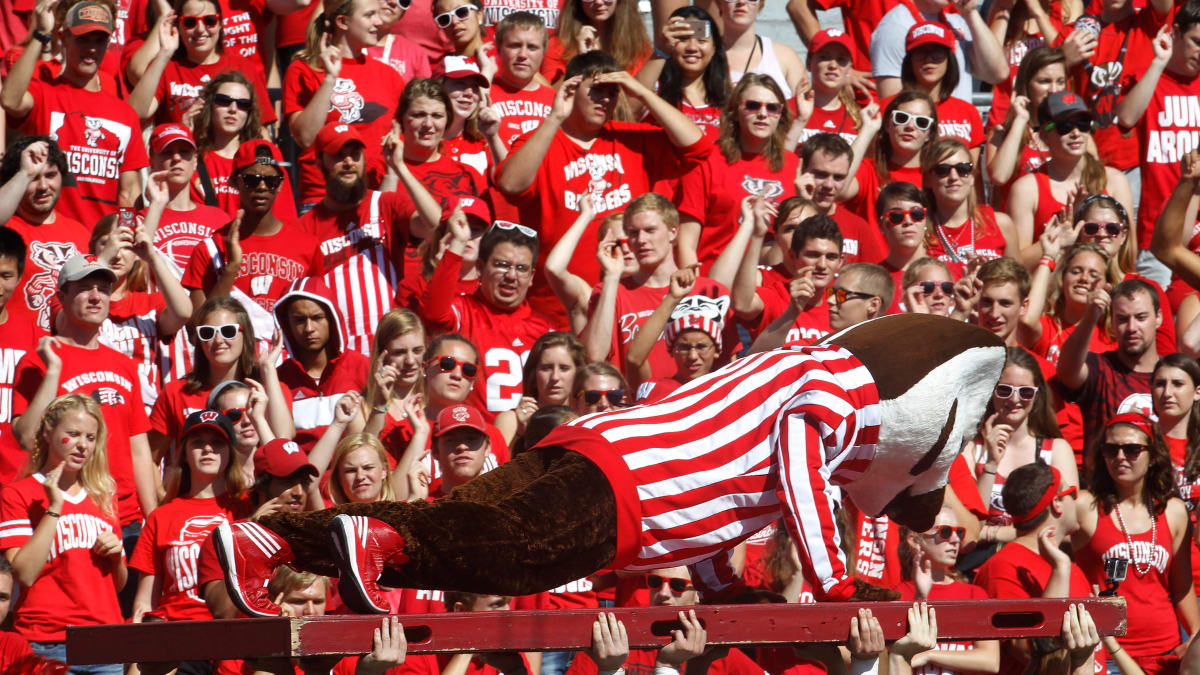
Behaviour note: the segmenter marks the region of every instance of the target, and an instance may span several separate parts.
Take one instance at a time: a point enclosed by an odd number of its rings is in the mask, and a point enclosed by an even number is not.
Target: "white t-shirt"
[[[884,16],[872,34],[870,45],[870,55],[873,77],[900,77],[902,63],[906,53],[905,44],[908,32],[916,22],[912,12],[903,4],[898,4]],[[948,22],[958,38],[954,52],[960,69],[960,80],[952,95],[971,103],[972,80],[970,63],[966,57],[971,48],[971,40],[961,38],[971,34],[965,19],[959,14],[947,14],[945,20],[936,15],[923,15],[926,20]]]

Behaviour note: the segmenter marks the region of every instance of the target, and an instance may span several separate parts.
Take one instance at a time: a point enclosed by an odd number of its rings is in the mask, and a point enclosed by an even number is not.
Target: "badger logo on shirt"
[[[741,185],[746,194],[753,195],[761,194],[768,201],[773,201],[784,194],[784,189],[781,181],[760,178],[752,176],[745,175]]]
[[[672,320],[682,316],[697,314],[705,317],[718,324],[722,324],[730,307],[731,300],[729,296],[725,295],[715,298],[702,295],[690,295],[681,300],[671,315]]]
[[[85,129],[84,133],[87,144],[91,147],[97,147],[100,140],[103,139],[105,133],[102,124],[102,120],[98,118],[90,117],[85,116]]]
[[[99,405],[106,406],[118,406],[125,403],[125,397],[116,389],[108,387],[104,387],[93,391],[91,396]]]
[[[31,241],[30,246],[29,260],[40,269],[31,274],[24,290],[26,306],[37,314],[37,324],[44,330],[49,330],[49,299],[56,292],[58,271],[68,258],[78,254],[75,244],[68,242],[45,242]]]
[[[351,79],[338,78],[333,88],[330,100],[331,110],[335,110],[339,113],[341,122],[350,123],[359,121],[362,117],[362,113],[365,103],[361,94],[356,91],[356,84]]]
[[[590,178],[587,191],[591,193],[593,199],[596,204],[602,203],[604,193],[610,184],[604,177],[606,172],[606,167],[598,164],[593,164],[588,167],[588,171]]]

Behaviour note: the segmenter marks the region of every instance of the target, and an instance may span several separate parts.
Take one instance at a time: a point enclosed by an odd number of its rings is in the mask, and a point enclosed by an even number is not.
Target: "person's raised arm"
[[[355,416],[362,402],[362,395],[355,391],[348,391],[340,397],[335,405],[333,419],[308,453],[308,463],[312,465],[317,469],[318,475],[323,475],[329,466],[338,444],[345,433],[351,421]]]
[[[785,343],[787,334],[807,303],[817,294],[812,279],[812,267],[805,267],[797,272],[797,276],[789,282],[789,293],[791,297],[788,308],[765,329],[758,336],[751,345],[750,353],[757,353],[779,348]]]
[[[418,313],[425,322],[427,329],[434,331],[454,332],[460,330],[461,322],[458,314],[454,311],[457,283],[462,263],[462,256],[471,237],[469,225],[460,202],[447,220],[447,228],[450,238],[446,249],[437,263],[418,307]]]
[[[979,12],[980,0],[955,0],[954,5],[966,21],[971,34],[970,50],[967,56],[972,66],[972,76],[991,84],[997,84],[1007,79],[1011,70],[1003,47]]]
[[[1200,191],[1200,150],[1192,150],[1181,160],[1181,175],[1156,223],[1150,247],[1152,254],[1194,289],[1200,287],[1200,258],[1183,244],[1185,233],[1190,235],[1191,225],[1188,218],[1196,219],[1192,205]]]
[[[408,477],[413,467],[421,464],[430,451],[429,444],[431,426],[426,417],[423,407],[418,399],[408,398],[400,403],[414,432],[389,477],[397,501],[407,501],[412,497]]]
[[[675,146],[683,148],[694,145],[703,139],[703,134],[697,125],[681,111],[665,101],[650,89],[624,70],[597,74],[592,85],[611,83],[617,84],[634,100],[642,104],[657,121]]]
[[[1070,581],[1072,561],[1070,557],[1059,545],[1055,540],[1055,524],[1043,528],[1038,534],[1037,540],[1040,556],[1051,565],[1052,571],[1044,587],[1041,598],[1065,598],[1070,596]]]
[[[282,361],[283,347],[282,331],[277,327],[272,336],[270,347],[261,354],[256,359],[264,390],[267,395],[267,416],[271,429],[277,437],[294,438],[296,433],[289,400],[284,396],[281,383],[278,376],[277,365]],[[254,348],[254,344],[247,347]]]
[[[1105,282],[1098,282],[1088,295],[1088,304],[1078,325],[1062,346],[1057,369],[1057,376],[1069,392],[1077,390],[1087,381],[1089,370],[1086,361],[1092,336],[1096,327],[1103,316],[1108,311],[1111,300],[1109,293],[1110,285]]]
[[[129,105],[133,108],[142,122],[146,123],[153,119],[159,107],[157,95],[161,77],[179,45],[180,37],[176,27],[176,13],[172,11],[161,16],[155,28],[160,48],[135,86],[128,100]]]
[[[313,0],[266,0],[266,7],[272,13],[278,16],[282,16],[309,7]]]
[[[64,499],[58,484],[64,465],[61,464],[46,474],[43,487],[46,497],[46,511],[58,515],[43,514],[29,539],[18,548],[6,549],[5,554],[13,569],[13,575],[23,588],[30,588],[37,580],[50,557],[50,551],[63,505]]]
[[[52,336],[42,336],[35,350],[45,366],[45,372],[34,394],[29,400],[24,412],[12,421],[12,429],[18,443],[25,450],[32,451],[36,435],[46,410],[57,395],[61,375],[62,361],[55,351],[61,344],[57,338]]]
[[[149,268],[159,291],[163,296],[166,308],[156,318],[158,331],[161,336],[173,335],[183,328],[193,311],[189,294],[172,271],[169,264],[153,244],[153,238],[169,199],[166,183],[167,171],[151,173],[147,186],[150,202],[144,221],[136,231],[133,243],[133,251]]]
[[[877,103],[873,102],[863,109],[862,125],[852,145],[852,155],[850,168],[847,174],[848,178],[837,198],[842,201],[851,199],[858,195],[860,188],[858,180],[856,176],[876,136],[882,127],[882,113]]]
[[[591,192],[585,192],[578,196],[577,202],[580,206],[579,215],[548,253],[543,266],[545,277],[551,289],[571,316],[573,310],[582,304],[582,320],[586,323],[586,308],[591,289],[587,282],[569,271],[568,266],[584,233],[588,228],[595,216]],[[572,324],[572,330],[582,329],[582,325],[578,328]],[[601,254],[602,265],[604,260]]]
[[[812,0],[788,0],[785,9],[802,43],[808,48],[814,35],[821,30],[820,22],[816,15],[815,9],[811,4]]]
[[[303,109],[290,115],[288,121],[289,127],[298,144],[303,148],[311,147],[315,140],[317,134],[324,125],[328,116],[333,89],[338,79],[342,65],[342,56],[339,47],[330,44],[328,34],[322,34],[320,44],[320,58],[324,74],[321,84]]]
[[[766,226],[777,213],[776,207],[760,195],[753,197],[747,197],[743,199],[737,228],[732,238],[719,255],[706,276],[728,288],[732,288],[742,261],[749,257],[747,248],[759,226]],[[749,212],[746,208],[749,201]],[[759,242],[760,250],[762,238]]]
[[[752,320],[764,310],[764,305],[756,290],[759,284],[758,262],[760,258],[764,240],[770,226],[770,222],[757,217],[753,208],[753,198],[747,196],[741,204],[741,216],[743,220],[749,218],[753,220],[753,228],[743,255],[740,259],[731,289],[732,303],[734,315],[741,320]]]
[[[601,278],[600,290],[596,301],[590,310],[586,324],[580,336],[588,362],[606,361],[614,347],[613,341],[616,307],[616,301],[620,283],[620,269],[605,266]]]
[[[407,653],[407,644],[403,628],[397,615],[382,617],[380,627],[375,629],[373,633],[372,652],[361,656],[355,669],[355,675],[382,675],[390,669],[404,664]],[[309,0],[287,0],[294,2],[306,2]]]
[[[413,236],[423,239],[430,238],[441,219],[442,207],[420,180],[413,174],[403,159],[403,142],[399,133],[393,130],[384,137],[382,145],[387,165],[387,172],[381,183],[381,192],[393,191],[401,185],[408,194],[416,209],[415,217],[410,223],[409,231]]]
[[[698,264],[675,270],[671,277],[668,292],[652,313],[639,328],[627,351],[624,370],[629,379],[643,382],[650,378],[651,374],[647,360],[653,348],[661,339],[673,312],[680,302],[684,298],[695,288]]]
[[[1043,330],[1041,320],[1048,298],[1053,279],[1053,273],[1051,266],[1061,263],[1062,254],[1073,242],[1081,223],[1073,227],[1056,216],[1046,227],[1039,240],[1043,255],[1032,273],[1026,313],[1020,318],[1017,328],[1018,341],[1026,348],[1032,348],[1041,338]]]
[[[1172,26],[1168,24],[1160,28],[1152,43],[1154,53],[1152,61],[1137,82],[1117,105],[1117,120],[1120,127],[1125,130],[1134,128],[1145,112],[1173,51]]]
[[[33,108],[35,101],[29,89],[37,64],[42,55],[43,43],[34,39],[34,33],[48,38],[55,29],[55,8],[60,0],[38,0],[35,5],[31,31],[25,43],[25,48],[9,71],[0,88],[0,105],[9,116],[15,120],[23,119]]]
[[[503,194],[510,197],[522,193],[532,185],[539,171],[553,139],[573,109],[575,94],[582,80],[582,76],[576,76],[561,82],[549,113],[528,139],[512,152],[500,167],[496,177],[496,185]]]
[[[985,154],[988,176],[995,185],[1007,185],[1016,174],[1025,143],[1024,134],[1030,123],[1029,98],[1019,95],[1014,95],[1011,101],[1006,124],[994,132],[985,149]],[[996,134],[1003,134],[1003,140],[998,143],[993,142]]]
[[[216,282],[211,289],[206,291],[199,289],[192,291],[193,315],[209,297],[222,297],[229,296],[232,292],[241,269],[243,259],[240,241],[240,231],[245,212],[239,208],[233,221],[228,227],[225,239],[224,266]],[[197,299],[197,293],[202,294]]]

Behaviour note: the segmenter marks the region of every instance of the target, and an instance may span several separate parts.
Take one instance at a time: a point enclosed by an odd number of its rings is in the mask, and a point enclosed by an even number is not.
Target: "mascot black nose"
[[[901,524],[916,532],[924,532],[932,528],[943,503],[945,487],[915,496],[910,494],[910,488],[907,488],[890,501],[884,509],[884,513],[892,520]]]

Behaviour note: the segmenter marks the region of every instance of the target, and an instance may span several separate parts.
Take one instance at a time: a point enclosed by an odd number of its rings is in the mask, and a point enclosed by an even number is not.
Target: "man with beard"
[[[297,227],[318,239],[326,273],[323,283],[331,288],[336,288],[352,301],[345,304],[343,348],[369,355],[376,324],[391,307],[402,270],[392,262],[401,259],[411,230],[424,233],[441,218],[440,206],[406,168],[401,175],[405,190],[383,192],[365,189],[365,141],[352,125],[331,122],[320,130],[313,145],[325,185],[325,195],[317,205],[297,221]]]
[[[848,142],[838,134],[828,133],[817,133],[800,146],[801,168],[797,178],[797,190],[799,194],[812,200],[820,213],[830,216],[836,223],[843,237],[843,254],[845,264],[878,261],[888,254],[879,230],[848,209],[840,209],[835,199],[841,192],[848,178],[853,155],[852,149]]]
[[[1089,443],[1113,415],[1131,411],[1148,413],[1152,410],[1151,375],[1159,356],[1156,345],[1156,332],[1162,321],[1158,297],[1153,286],[1141,279],[1127,279],[1108,291],[1102,284],[1089,293],[1087,310],[1077,327],[1063,345],[1058,364],[1058,381],[1065,387],[1067,400],[1077,403],[1083,411],[1085,440]],[[1093,332],[1104,311],[1111,311],[1110,326],[1117,343],[1116,349],[1097,354],[1088,351]]]
[[[6,308],[11,314],[35,324],[43,331],[49,330],[50,318],[49,301],[56,288],[58,269],[71,257],[87,250],[91,230],[78,221],[58,211],[56,207],[63,187],[64,177],[68,175],[67,158],[54,140],[44,136],[25,136],[11,145],[0,163],[0,221],[21,235],[27,250],[19,282]]]

